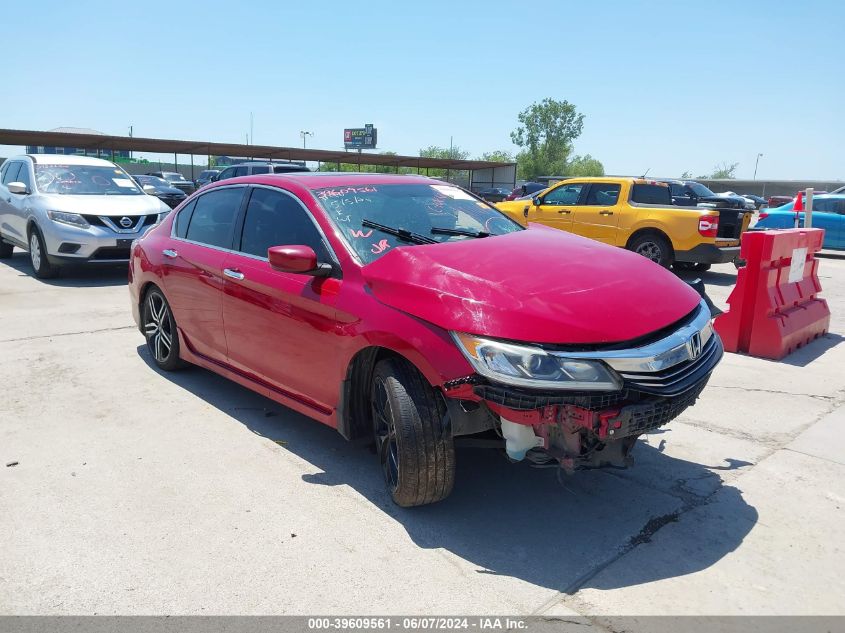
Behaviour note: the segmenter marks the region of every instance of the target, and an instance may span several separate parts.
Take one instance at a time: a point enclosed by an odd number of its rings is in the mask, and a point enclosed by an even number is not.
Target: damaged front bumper
[[[659,341],[636,348],[595,353],[622,377],[623,385],[620,390],[604,392],[541,391],[495,383],[478,375],[470,376],[444,385],[443,392],[446,397],[453,435],[467,435],[494,429],[502,438],[506,452],[512,460],[527,459],[538,465],[557,464],[569,472],[582,468],[631,466],[630,451],[639,436],[668,423],[696,401],[723,355],[723,348],[719,337],[709,326],[709,314],[705,321],[703,309],[690,322]]]

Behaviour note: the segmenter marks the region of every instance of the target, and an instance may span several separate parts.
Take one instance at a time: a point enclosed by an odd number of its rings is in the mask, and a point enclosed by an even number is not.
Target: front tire
[[[58,273],[58,268],[50,263],[47,257],[47,252],[43,237],[37,226],[32,226],[29,233],[29,254],[30,260],[35,276],[40,279],[47,279],[55,277]]]
[[[674,254],[671,245],[666,238],[657,233],[650,232],[641,234],[633,239],[628,245],[628,249],[666,268],[670,267],[674,260]]]
[[[448,497],[453,487],[455,467],[454,447],[450,429],[444,426],[446,407],[441,395],[435,391],[418,370],[405,360],[391,358],[381,361],[376,366],[371,387],[371,405],[377,453],[381,463],[387,487],[394,502],[404,508],[433,503]]]
[[[180,344],[176,324],[169,304],[160,290],[154,287],[147,292],[143,303],[142,320],[144,334],[148,349],[156,365],[161,369],[167,371],[173,371],[183,368],[186,364],[180,357]]]

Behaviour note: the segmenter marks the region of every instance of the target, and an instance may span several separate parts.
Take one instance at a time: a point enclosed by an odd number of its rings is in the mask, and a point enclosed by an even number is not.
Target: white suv
[[[165,203],[142,190],[128,174],[115,164],[108,161],[89,157],[38,154],[18,156],[6,160],[0,169],[0,258],[11,257],[14,246],[27,250],[36,276],[42,278],[53,277],[62,265],[77,263],[116,263],[128,261],[131,243],[164,218],[171,210]]]

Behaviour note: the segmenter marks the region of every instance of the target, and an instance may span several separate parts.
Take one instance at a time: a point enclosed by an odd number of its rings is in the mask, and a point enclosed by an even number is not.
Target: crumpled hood
[[[155,196],[145,194],[139,195],[71,195],[41,194],[44,208],[73,213],[115,217],[144,215],[171,211],[168,207]]]
[[[629,251],[553,229],[532,225],[531,229],[500,236],[431,245],[398,247],[361,269],[363,275],[374,296],[383,303],[446,329],[511,340],[564,344],[621,342],[637,338],[665,327],[689,314],[701,300],[697,292],[670,272]]]

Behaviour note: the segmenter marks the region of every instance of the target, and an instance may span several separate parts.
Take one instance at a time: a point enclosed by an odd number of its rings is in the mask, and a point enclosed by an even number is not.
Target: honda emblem
[[[694,333],[687,343],[687,347],[690,360],[694,360],[698,358],[702,351],[702,343],[700,333]]]

